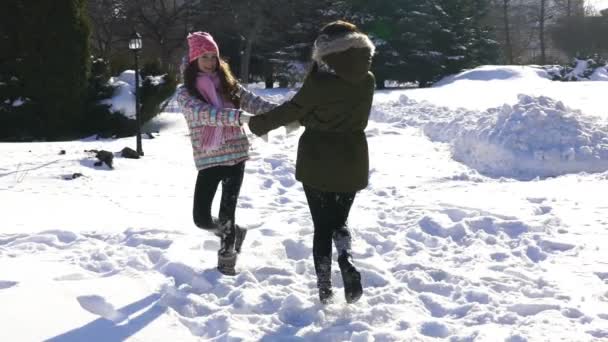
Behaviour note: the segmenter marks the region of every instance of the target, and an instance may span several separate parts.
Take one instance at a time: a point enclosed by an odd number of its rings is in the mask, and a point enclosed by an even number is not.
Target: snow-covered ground
[[[338,294],[336,303],[324,306],[318,302],[311,254],[312,225],[302,188],[293,175],[298,133],[287,136],[281,128],[271,134],[269,143],[254,138],[236,219],[250,230],[234,277],[221,276],[215,269],[218,242],[214,236],[196,229],[191,220],[191,199],[196,175],[185,123],[180,114],[164,113],[153,122],[156,138],[143,140],[145,157],[137,161],[116,156],[113,170],[94,166],[94,157],[84,150],[99,149],[117,152],[126,146],[134,147],[135,138],[47,143],[0,143],[0,199],[2,214],[0,235],[0,341],[305,341],[600,341],[608,339],[608,185],[606,109],[605,101],[608,85],[603,82],[552,83],[530,67],[483,67],[445,80],[442,85],[429,89],[380,91],[376,95],[368,133],[371,155],[370,186],[358,194],[350,216],[356,262],[363,274],[364,296],[357,304],[349,305]],[[292,93],[282,90],[256,91],[278,101]],[[332,278],[339,294],[343,284],[336,266]]]

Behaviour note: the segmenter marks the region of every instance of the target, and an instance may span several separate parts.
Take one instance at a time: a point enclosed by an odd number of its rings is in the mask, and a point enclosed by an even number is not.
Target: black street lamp
[[[129,49],[134,52],[135,64],[135,93],[136,127],[136,147],[138,155],[142,156],[144,155],[142,147],[141,136],[141,126],[139,96],[139,75],[138,54],[142,47],[142,42],[141,35],[135,31],[134,31],[129,41]]]

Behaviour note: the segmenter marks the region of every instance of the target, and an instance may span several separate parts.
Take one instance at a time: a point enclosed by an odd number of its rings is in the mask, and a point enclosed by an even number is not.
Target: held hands
[[[246,124],[249,124],[250,118],[255,115],[248,112],[241,110],[240,111],[239,120],[239,124],[242,126]],[[268,142],[268,135],[266,134],[263,135],[259,137],[266,142]]]
[[[242,110],[240,110],[239,113],[239,123],[241,126],[249,123],[250,119],[253,115],[253,114],[247,112]]]

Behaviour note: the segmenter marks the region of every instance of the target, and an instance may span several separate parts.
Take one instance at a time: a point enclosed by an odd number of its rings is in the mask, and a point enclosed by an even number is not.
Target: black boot
[[[321,303],[325,305],[330,303],[333,302],[333,291],[330,286],[329,288],[319,288],[319,298]]]
[[[247,234],[247,230],[242,228],[237,225],[236,224],[235,241],[235,249],[236,253],[240,254],[242,245]]]
[[[361,283],[361,276],[352,263],[352,259],[351,255],[347,253],[343,253],[338,259],[340,269],[344,285],[345,298],[348,303],[354,303],[360,299],[362,295],[363,291]]]
[[[218,264],[217,268],[220,273],[227,275],[236,275],[235,267],[237,259],[237,253],[235,249],[236,228],[234,224],[226,224],[221,226],[220,244],[221,246],[218,252]]]
[[[317,285],[319,292],[319,299],[322,304],[327,304],[331,302],[333,298],[333,293],[331,281],[331,258],[327,257],[322,257],[315,261],[315,268],[317,276]]]
[[[217,268],[219,272],[225,275],[229,275],[231,276],[236,275],[236,271],[235,267],[237,259],[237,253],[234,251],[223,251],[219,250],[218,253],[218,264]]]

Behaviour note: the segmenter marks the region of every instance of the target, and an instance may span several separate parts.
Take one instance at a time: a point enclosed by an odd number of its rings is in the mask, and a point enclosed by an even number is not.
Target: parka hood
[[[323,58],[324,63],[328,65],[339,77],[351,82],[356,82],[365,78],[370,70],[372,59],[371,51],[367,48],[350,48],[350,49],[343,51],[330,54]]]
[[[314,43],[312,58],[316,62],[320,64],[326,64],[335,71],[338,76],[349,81],[357,81],[364,78],[370,69],[372,57],[375,52],[375,46],[366,34],[358,32],[350,32],[350,33],[334,36],[323,34],[318,37]]]

